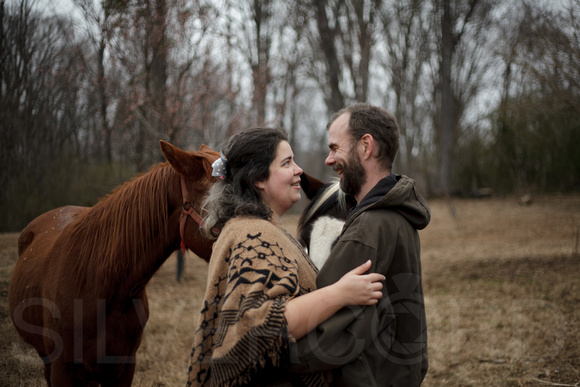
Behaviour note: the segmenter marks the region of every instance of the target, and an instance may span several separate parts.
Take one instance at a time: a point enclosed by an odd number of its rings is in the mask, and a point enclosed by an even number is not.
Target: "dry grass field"
[[[452,204],[440,199],[430,201],[433,222],[421,233],[422,243],[423,270],[429,339],[430,368],[424,386],[580,386],[580,261],[578,241],[580,230],[580,195],[537,196],[531,206],[520,206],[514,197],[479,200],[454,200]],[[186,274],[180,283],[175,281],[175,257],[170,258],[156,274],[148,286],[151,315],[138,356],[134,386],[180,386],[184,385],[197,314],[205,286],[206,264],[192,255],[186,258]],[[0,386],[45,386],[40,361],[31,348],[22,342],[12,326],[7,309],[7,290],[11,272],[16,260],[16,234],[0,234]],[[296,216],[288,216],[286,225],[289,231],[295,231]]]

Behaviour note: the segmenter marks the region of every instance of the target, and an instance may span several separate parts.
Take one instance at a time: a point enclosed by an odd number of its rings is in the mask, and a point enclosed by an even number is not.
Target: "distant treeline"
[[[322,165],[327,151],[325,125],[332,113],[355,101],[367,101],[384,107],[395,115],[401,127],[401,147],[394,171],[414,177],[427,195],[571,191],[580,189],[580,23],[580,0],[557,2],[526,0],[411,0],[395,1],[361,0],[182,1],[166,0],[74,0],[71,15],[57,13],[61,10],[49,0],[0,0],[0,232],[21,230],[36,215],[63,204],[92,205],[118,185],[162,160],[158,142],[161,138],[185,149],[196,149],[203,143],[218,149],[226,137],[243,128],[258,125],[281,126],[288,130],[299,164],[310,173],[324,179],[331,173]]]

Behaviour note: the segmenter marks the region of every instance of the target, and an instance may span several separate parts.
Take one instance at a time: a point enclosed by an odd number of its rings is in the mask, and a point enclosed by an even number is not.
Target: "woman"
[[[317,290],[315,283],[317,271],[296,240],[281,226],[280,217],[300,199],[300,177],[302,170],[296,163],[285,132],[281,129],[255,128],[234,135],[224,149],[224,155],[214,163],[214,173],[223,179],[211,188],[204,205],[205,219],[204,232],[211,237],[217,237],[209,264],[208,283],[195,337],[187,385],[229,386],[244,385],[328,385],[328,374],[292,374],[285,371],[284,366],[287,362],[287,342],[301,337],[346,305],[370,305],[376,303],[381,294],[383,276],[377,273],[362,275],[370,267],[367,263],[349,273],[333,285]]]

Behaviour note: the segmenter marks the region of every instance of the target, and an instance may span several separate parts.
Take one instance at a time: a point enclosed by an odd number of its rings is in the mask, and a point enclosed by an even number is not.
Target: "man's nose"
[[[332,166],[335,162],[334,155],[333,157],[332,152],[331,154],[330,152],[325,161],[325,165],[330,166]]]

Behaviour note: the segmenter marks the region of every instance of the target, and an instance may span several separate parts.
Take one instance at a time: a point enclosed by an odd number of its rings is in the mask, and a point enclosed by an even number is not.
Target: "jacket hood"
[[[361,201],[349,218],[356,216],[359,212],[377,208],[382,208],[395,211],[402,215],[412,226],[418,230],[424,229],[429,224],[431,215],[430,210],[425,200],[416,187],[414,180],[404,175],[390,175],[379,182]]]

